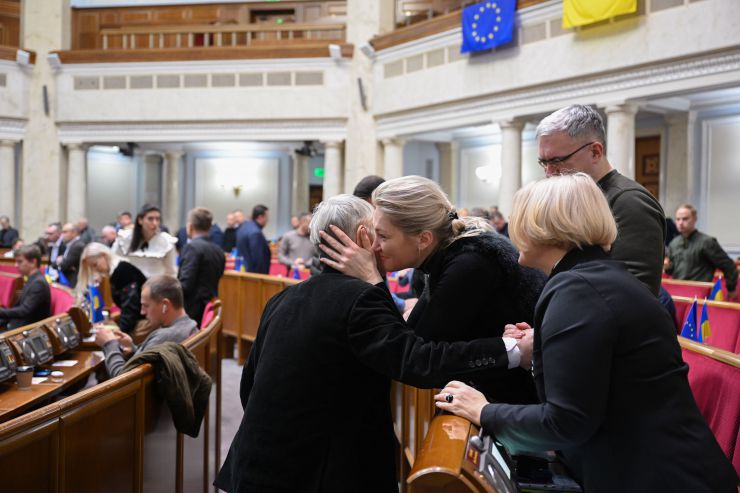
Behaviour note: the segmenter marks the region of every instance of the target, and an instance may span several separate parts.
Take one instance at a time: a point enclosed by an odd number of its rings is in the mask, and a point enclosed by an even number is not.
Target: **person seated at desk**
[[[511,450],[538,452],[556,449],[585,492],[707,492],[736,492],[737,476],[699,411],[687,379],[688,366],[684,363],[672,320],[649,289],[628,271],[624,263],[611,259],[608,253],[617,236],[617,227],[604,194],[587,174],[580,173],[553,177],[530,184],[515,194],[509,232],[520,252],[519,263],[542,270],[550,276],[537,304],[534,322],[533,374],[541,403],[532,405],[490,404],[480,392],[460,382],[450,382],[435,398],[437,406],[472,421]],[[507,327],[507,332],[532,331],[525,323]]]
[[[76,289],[79,293],[84,293],[88,288],[90,284],[95,284],[103,277],[109,277],[113,302],[120,308],[119,328],[126,333],[134,332],[142,319],[140,304],[140,293],[146,278],[140,270],[132,264],[113,253],[111,249],[100,243],[94,242],[84,247],[80,262],[81,266]]]
[[[15,264],[20,274],[27,279],[21,293],[18,303],[13,308],[0,308],[0,326],[4,326],[8,330],[34,323],[50,316],[51,308],[51,294],[49,285],[40,269],[41,253],[37,245],[29,245],[20,248],[15,254]]]
[[[479,339],[472,343],[462,342],[444,343],[426,342],[406,327],[391,298],[385,283],[380,277],[372,284],[345,275],[327,266],[322,273],[282,291],[270,300],[264,310],[255,341],[242,375],[240,394],[244,412],[241,424],[215,484],[226,492],[277,491],[306,491],[372,493],[398,492],[394,458],[395,438],[390,410],[390,380],[395,379],[416,386],[433,387],[453,374],[462,379],[485,373],[507,373],[511,358],[501,338]],[[329,226],[336,226],[352,238],[371,232],[373,207],[365,201],[349,195],[339,195],[322,202],[316,209],[311,224],[311,239],[315,246],[321,241],[320,231],[334,232]],[[520,346],[523,361],[528,362],[529,348]],[[521,341],[530,348],[529,341]]]
[[[4,215],[0,217],[0,248],[11,248],[19,236],[17,229],[13,228],[10,223],[10,218]]]
[[[141,292],[141,312],[146,318],[150,325],[155,328],[140,345],[134,344],[130,336],[118,330],[114,330],[101,325],[96,328],[95,342],[102,348],[105,355],[105,366],[110,377],[114,377],[120,374],[126,362],[132,356],[159,344],[170,342],[181,343],[198,331],[195,321],[189,318],[184,308],[183,294],[179,281],[172,277],[164,275],[151,277],[143,286]]]

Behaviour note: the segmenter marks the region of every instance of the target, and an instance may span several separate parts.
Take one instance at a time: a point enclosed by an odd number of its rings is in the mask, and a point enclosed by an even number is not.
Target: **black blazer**
[[[75,287],[77,283],[77,279],[80,265],[81,254],[86,244],[80,238],[66,246],[65,253],[61,264],[59,268],[69,282],[71,287]]]
[[[0,322],[7,324],[6,329],[10,330],[42,320],[51,315],[51,295],[49,285],[44,275],[40,271],[36,271],[30,275],[21,292],[19,301],[13,308],[0,308]]]
[[[241,224],[236,233],[236,245],[240,256],[242,256],[245,263],[247,272],[268,274],[271,262],[271,252],[267,241],[260,226],[252,220],[248,220]]]
[[[221,248],[204,237],[197,237],[185,245],[180,255],[180,266],[178,276],[183,290],[185,307],[188,316],[200,326],[205,307],[210,300],[218,295],[218,287],[219,281],[224,272],[225,264],[225,256]]]
[[[428,274],[427,286],[408,319],[408,324],[424,339],[438,341],[469,341],[477,338],[502,336],[506,324],[521,322],[533,323],[535,305],[545,283],[546,276],[540,271],[518,265],[518,252],[508,239],[495,233],[490,233],[458,240],[430,256],[420,268]],[[511,403],[538,403],[531,373],[519,367],[511,371],[471,382],[488,397],[497,401]]]
[[[142,286],[146,282],[146,278],[140,270],[129,262],[122,260],[110,276],[111,292],[113,300],[120,309],[121,313],[118,323],[120,329],[127,333],[131,332],[135,327],[138,321],[144,318],[141,314],[141,304],[140,299]]]
[[[381,493],[399,491],[395,475],[394,436],[389,400],[391,378],[420,387],[442,386],[451,379],[465,380],[483,371],[504,372],[508,364],[501,339],[488,339],[467,343],[443,344],[423,341],[406,328],[384,284],[371,285],[326,268],[322,273],[283,291],[269,301],[262,316],[256,340],[243,371],[240,392],[245,415],[215,484],[226,492],[278,491],[327,493],[338,492]]]
[[[483,409],[481,420],[485,432],[493,434],[507,446],[521,450],[560,450],[566,463],[587,492],[736,492],[737,476],[698,410],[687,380],[688,367],[682,359],[672,320],[648,288],[629,273],[621,262],[611,261],[598,246],[570,252],[557,264],[538,302],[535,318],[534,376],[542,404],[526,406],[490,404]]]

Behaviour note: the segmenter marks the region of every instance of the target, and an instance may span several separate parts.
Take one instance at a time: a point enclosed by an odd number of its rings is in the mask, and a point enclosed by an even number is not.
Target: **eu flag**
[[[695,299],[689,311],[684,325],[681,332],[681,336],[698,342],[703,342],[701,332],[697,326],[697,318],[696,314],[697,308],[697,300]]]
[[[465,8],[462,13],[462,29],[463,39],[461,47],[461,53],[485,50],[510,42],[513,36],[514,19],[516,0],[497,0],[481,2]]]
[[[90,307],[90,312],[91,322],[94,323],[100,322],[104,320],[103,311],[103,306],[104,304],[102,294],[98,286],[91,284],[88,288],[88,300]]]

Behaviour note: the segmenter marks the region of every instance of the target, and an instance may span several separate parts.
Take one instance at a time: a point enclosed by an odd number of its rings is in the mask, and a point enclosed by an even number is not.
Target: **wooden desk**
[[[85,379],[103,363],[104,359],[93,351],[87,351],[78,349],[56,357],[56,360],[78,360],[77,364],[70,367],[53,366],[53,362],[42,367],[54,371],[60,371],[64,373],[63,382],[59,383],[52,382],[49,376],[43,383],[32,385],[31,390],[19,390],[14,380],[0,384],[0,424],[26,412],[75,384]]]

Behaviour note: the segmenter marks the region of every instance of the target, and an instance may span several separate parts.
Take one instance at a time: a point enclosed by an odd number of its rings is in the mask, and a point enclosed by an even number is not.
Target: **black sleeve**
[[[11,308],[0,309],[0,318],[7,319],[27,319],[32,315],[39,312],[40,305],[50,298],[49,287],[45,280],[35,280],[25,286],[18,304]]]
[[[715,238],[710,238],[706,243],[702,252],[708,262],[716,268],[722,271],[725,277],[726,284],[728,292],[733,292],[737,289],[738,271],[734,261],[726,253],[719,244]]]
[[[77,272],[79,268],[80,261],[82,250],[83,250],[81,240],[76,240],[81,243],[79,245],[75,244],[64,257],[60,266],[60,270],[68,277]]]
[[[118,323],[120,329],[124,332],[129,333],[135,328],[136,324],[141,317],[141,313],[140,295],[142,283],[132,282],[122,290],[117,303],[121,311],[121,314]]]
[[[197,250],[192,243],[185,245],[180,256],[180,264],[178,276],[185,298],[188,299],[188,295],[194,293],[197,288],[196,284],[198,267],[201,260]]]
[[[589,439],[601,425],[607,410],[612,355],[615,333],[604,326],[613,315],[609,307],[592,286],[576,274],[559,274],[566,277],[549,302],[541,326],[537,328],[541,342],[541,362],[535,362],[535,372],[541,372],[544,383],[545,403],[529,405],[489,404],[481,412],[481,423],[486,433],[492,434],[508,446],[516,450],[557,450],[574,446]],[[587,310],[573,310],[574,306],[587,306]]]
[[[351,314],[347,332],[349,343],[352,351],[359,360],[377,372],[404,383],[422,388],[441,387],[450,380],[459,379],[465,380],[473,376],[493,372],[507,371],[508,363],[505,346],[501,338],[478,339],[470,342],[441,343],[424,341],[407,328],[396,308],[385,285],[380,283],[366,290],[357,300]]]

